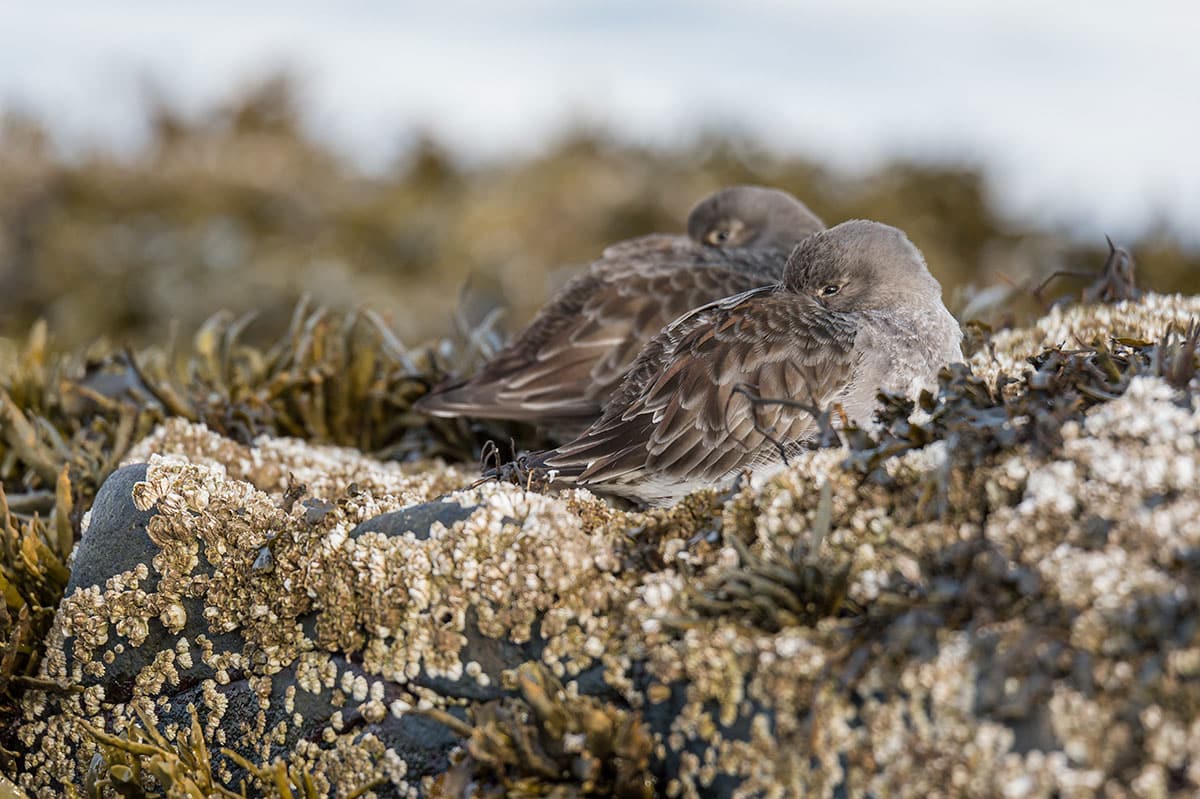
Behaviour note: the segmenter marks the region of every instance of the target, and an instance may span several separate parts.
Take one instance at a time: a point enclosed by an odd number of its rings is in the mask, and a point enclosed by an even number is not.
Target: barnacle
[[[371,453],[470,452],[474,446],[415,420],[380,422],[379,407],[397,409],[424,385],[409,368],[354,354],[376,334],[364,319],[300,312],[296,340],[265,354],[241,343],[235,320],[220,317],[201,333],[191,370],[144,351],[121,392],[68,407],[59,391],[80,375],[67,359],[47,367],[36,339],[25,351],[29,368],[5,384],[0,521],[4,521],[0,764],[32,796],[53,794],[62,775],[80,790],[155,796],[171,781],[180,795],[379,793],[385,795],[681,795],[732,790],[789,795],[1094,794],[1108,784],[1135,784],[1141,792],[1186,795],[1199,788],[1200,638],[1194,576],[1200,544],[1200,411],[1194,300],[1148,294],[1136,302],[1056,309],[1030,330],[990,334],[970,364],[946,370],[937,391],[915,400],[884,397],[876,427],[840,430],[825,448],[797,453],[777,476],[746,481],[727,495],[701,491],[673,508],[643,512],[611,506],[581,490],[544,494],[530,484],[473,483],[471,470],[430,461],[408,464],[377,460]],[[68,551],[105,471],[132,458],[149,462],[129,501],[156,514],[146,525],[154,556],[62,600]],[[455,764],[439,776],[421,773],[373,729],[416,717],[441,719],[462,741]],[[456,511],[416,536],[360,529],[369,519],[426,503]],[[353,389],[330,389],[331,376],[357,361],[383,371]],[[198,669],[187,724],[169,713],[182,678]],[[125,680],[105,681],[110,669],[128,667],[131,652],[142,658]],[[523,667],[496,658],[497,646],[519,654]],[[120,355],[105,368],[132,370],[134,361]],[[254,712],[233,723],[240,695]]]
[[[12,718],[25,688],[58,689],[36,676],[44,641],[69,576],[66,563],[79,533],[82,515],[105,478],[132,452],[135,442],[156,441],[165,448],[181,420],[200,420],[231,437],[223,446],[231,449],[262,435],[294,435],[398,457],[445,455],[469,459],[493,429],[432,421],[405,412],[453,360],[453,348],[445,346],[436,360],[426,351],[407,351],[374,313],[335,314],[300,303],[288,331],[274,346],[264,349],[240,343],[247,321],[218,313],[195,336],[192,353],[180,355],[172,346],[140,352],[105,350],[101,343],[81,355],[54,355],[45,323],[38,322],[0,377],[0,516],[3,538],[0,584],[6,602],[0,608],[0,717]],[[328,458],[308,465],[317,490],[338,479]],[[176,628],[187,619],[181,605],[164,605],[161,618]],[[287,482],[287,470],[271,473],[268,463],[255,476],[271,485]],[[10,763],[11,739],[0,740],[0,757]],[[230,461],[252,465],[252,460],[223,453]],[[129,632],[143,623],[127,622],[121,629]],[[281,439],[279,455],[286,458],[287,442]]]

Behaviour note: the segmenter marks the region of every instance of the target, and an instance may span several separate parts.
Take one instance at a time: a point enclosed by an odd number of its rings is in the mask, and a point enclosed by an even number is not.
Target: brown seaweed
[[[568,697],[561,683],[541,664],[527,663],[516,669],[518,696],[492,701],[470,708],[471,723],[464,722],[444,711],[429,712],[467,740],[451,769],[434,780],[431,796],[437,799],[487,799],[547,797],[578,799],[585,797],[619,797],[623,799],[647,799],[654,795],[654,781],[647,771],[654,742],[636,714],[590,697]]]

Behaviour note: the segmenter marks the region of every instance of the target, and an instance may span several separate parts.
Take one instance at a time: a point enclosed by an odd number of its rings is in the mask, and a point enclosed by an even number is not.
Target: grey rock
[[[384,514],[361,523],[350,532],[350,537],[355,538],[366,532],[375,532],[391,536],[411,533],[419,540],[428,539],[433,523],[439,523],[448,527],[469,517],[477,505],[465,507],[451,501],[430,501]]]
[[[78,588],[100,585],[112,575],[122,573],[152,558],[158,549],[146,532],[147,525],[154,514],[154,510],[140,511],[131,502],[134,484],[145,479],[147,465],[142,463],[122,467],[109,476],[98,492],[91,509],[90,526],[76,547],[71,575],[65,594],[70,595]]]

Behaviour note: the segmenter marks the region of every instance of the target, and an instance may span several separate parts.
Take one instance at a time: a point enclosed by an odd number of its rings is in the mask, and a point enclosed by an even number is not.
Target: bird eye
[[[730,236],[729,231],[722,229],[710,231],[707,238],[710,244],[716,245],[720,245],[726,242]]]
[[[840,286],[836,285],[828,285],[823,288],[821,292],[822,296],[827,296],[825,297],[836,295],[840,290]]]

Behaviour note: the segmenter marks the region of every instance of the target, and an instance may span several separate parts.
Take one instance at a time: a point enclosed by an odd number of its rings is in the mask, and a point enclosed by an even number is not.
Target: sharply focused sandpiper
[[[802,402],[815,409],[839,405],[849,419],[861,425],[872,422],[880,390],[911,395],[934,385],[940,368],[961,359],[961,329],[942,302],[940,285],[928,270],[920,252],[899,229],[857,219],[805,238],[793,251],[778,285],[755,289],[706,305],[678,319],[648,343],[598,420],[575,440],[529,459],[528,466],[548,470],[556,482],[577,485],[651,505],[667,505],[700,488],[727,486],[740,472],[767,473],[784,465],[777,443],[794,450],[810,445],[820,430],[815,414],[792,405],[766,403],[754,408],[749,395]]]
[[[735,186],[718,191],[698,203],[689,214],[686,235],[651,235],[613,245],[584,273],[569,282],[542,308],[529,325],[468,380],[436,389],[416,403],[416,410],[443,417],[469,416],[534,422],[568,441],[595,421],[644,345],[672,320],[701,305],[750,289],[778,282],[789,254],[795,243],[825,226],[801,201],[780,190],[754,186]]]

